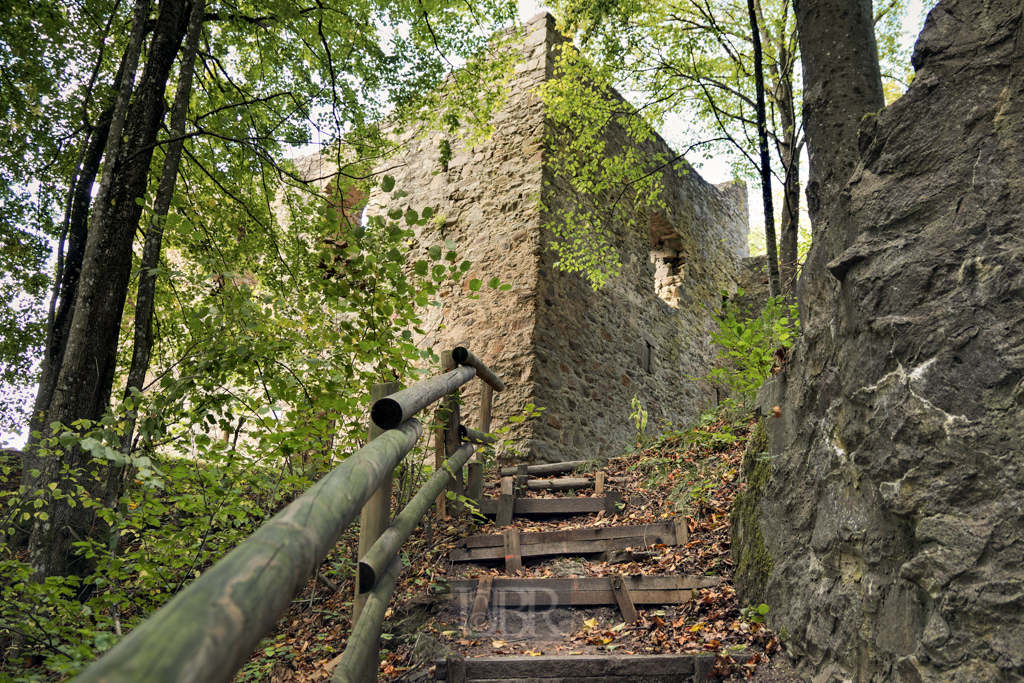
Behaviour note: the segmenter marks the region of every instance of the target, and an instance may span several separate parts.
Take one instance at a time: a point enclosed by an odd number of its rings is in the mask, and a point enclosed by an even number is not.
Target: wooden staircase
[[[448,594],[440,596],[463,618],[468,638],[457,641],[464,644],[493,638],[495,645],[514,635],[531,643],[530,656],[482,656],[457,652],[435,662],[433,680],[457,683],[472,681],[528,681],[550,683],[575,681],[624,682],[709,681],[717,665],[714,654],[600,654],[571,652],[553,618],[544,615],[559,614],[564,621],[566,610],[617,609],[625,628],[638,622],[637,606],[677,606],[692,599],[694,590],[718,586],[718,577],[670,575],[628,575],[533,577],[520,578],[524,559],[598,557],[611,564],[650,557],[666,546],[684,546],[689,539],[685,519],[638,525],[608,524],[630,502],[620,491],[606,490],[607,479],[601,471],[591,478],[538,479],[534,477],[572,472],[581,462],[502,469],[498,498],[479,501],[480,512],[493,518],[502,532],[468,536],[450,554],[451,562],[481,565],[481,577],[450,581]],[[522,532],[511,525],[515,517],[568,517],[598,513],[590,526],[558,531]],[[596,497],[525,497],[526,492],[567,489],[595,489]],[[497,566],[504,568],[504,577],[482,572]],[[509,623],[517,623],[515,634],[509,634]]]

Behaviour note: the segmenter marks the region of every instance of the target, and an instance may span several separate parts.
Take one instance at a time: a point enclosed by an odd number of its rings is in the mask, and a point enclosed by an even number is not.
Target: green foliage
[[[757,317],[745,318],[733,299],[726,299],[720,316],[716,318],[718,330],[712,332],[712,337],[719,348],[718,357],[724,364],[708,373],[707,379],[723,384],[732,391],[732,401],[748,408],[752,405],[758,388],[769,376],[774,366],[785,359],[800,326],[796,302],[787,303],[784,297],[770,297]],[[736,296],[741,296],[745,293],[740,288]]]
[[[162,329],[154,358],[155,379],[148,392],[127,398],[100,421],[49,425],[53,436],[42,438],[43,456],[78,447],[94,457],[95,470],[64,473],[63,484],[48,485],[53,498],[79,501],[94,514],[104,533],[75,542],[79,576],[49,579],[43,585],[28,581],[29,569],[11,549],[0,545],[0,641],[18,636],[41,657],[40,676],[72,674],[113,641],[116,621],[126,632],[258,527],[262,522],[366,440],[365,411],[369,384],[391,378],[413,383],[438,356],[414,343],[423,312],[444,288],[456,288],[468,269],[451,243],[431,246],[420,260],[410,262],[409,243],[434,214],[430,208],[371,216],[361,225],[342,224],[336,211],[317,199],[288,190],[282,199],[292,225],[276,234],[276,258],[267,258],[266,244],[255,231],[230,237],[198,228],[213,219],[202,206],[184,206],[168,224],[168,241],[178,259],[159,288]],[[0,492],[1,532],[9,537],[33,520],[49,521],[44,499],[18,489],[14,480]],[[91,495],[110,474],[130,481],[123,496],[111,505]],[[132,414],[138,418],[133,444],[123,443],[125,423]],[[7,479],[18,470],[18,463],[8,459],[1,470]],[[216,202],[208,206],[213,216],[225,216]],[[380,183],[401,199],[390,178]]]
[[[631,401],[632,412],[629,416],[635,427],[638,439],[642,437],[646,430],[648,419],[648,412],[643,407],[641,402],[635,393]]]
[[[752,624],[761,624],[765,623],[765,617],[770,610],[769,605],[762,603],[758,605],[753,605],[740,609],[741,618]]]
[[[745,418],[739,418],[724,410],[720,409],[704,413],[695,424],[683,429],[669,429],[642,445],[645,449],[645,457],[631,468],[643,478],[645,487],[654,487],[671,480],[673,485],[669,492],[669,500],[681,506],[689,506],[698,511],[708,500],[708,495],[719,486],[723,476],[736,476],[735,470],[716,456],[731,448],[744,437],[747,427]]]
[[[592,203],[581,208],[557,212],[560,221],[554,227],[560,267],[585,274],[596,288],[619,272],[619,263],[601,228],[611,220],[634,223],[625,207],[652,209],[658,206],[659,179],[657,171],[668,164],[686,170],[680,159],[660,157],[649,160],[628,149],[611,148],[604,141],[606,133],[619,128],[638,144],[651,139],[653,129],[663,133],[678,151],[698,150],[707,159],[714,153],[728,155],[736,178],[757,179],[758,146],[754,120],[755,93],[752,36],[746,1],[703,2],[695,0],[556,0],[552,5],[562,30],[572,37],[579,52],[562,50],[555,71],[563,77],[540,88],[552,124],[549,165]],[[787,0],[762,0],[755,5],[762,42],[773,174],[780,185],[790,172],[799,180],[800,149],[803,145],[802,94],[799,73],[799,49],[792,3]],[[895,0],[878,9],[876,31],[886,84],[908,83],[909,54],[900,41],[906,0]],[[607,97],[612,86],[626,99]],[[673,139],[668,123],[679,133]]]
[[[557,239],[551,245],[559,257],[556,265],[560,270],[584,274],[595,290],[620,272],[621,266],[617,252],[609,241],[602,226],[614,221],[633,227],[646,207],[661,207],[664,203],[660,198],[662,186],[659,170],[675,161],[664,156],[652,155],[641,149],[644,143],[654,140],[655,132],[645,115],[614,95],[614,69],[608,65],[596,65],[566,43],[559,50],[556,62],[556,77],[539,86],[538,91],[552,126],[546,142],[552,153],[547,157],[548,165],[554,174],[567,182],[583,201],[578,205],[548,209],[555,215],[551,227]],[[621,134],[635,144],[618,146],[609,141]]]

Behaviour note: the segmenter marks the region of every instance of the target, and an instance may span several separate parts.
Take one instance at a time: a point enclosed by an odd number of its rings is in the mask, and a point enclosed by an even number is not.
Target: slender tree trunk
[[[752,34],[755,68],[757,131],[758,135],[763,207],[764,211],[766,246],[769,276],[769,296],[778,296],[781,292],[778,253],[777,254],[771,179],[771,171],[767,133],[762,48],[757,15],[754,0],[748,0],[748,10]]]
[[[799,152],[797,137],[795,104],[792,83],[792,70],[785,67],[791,57],[785,43],[784,38],[780,36],[778,51],[783,68],[779,73],[775,98],[782,130],[782,139],[780,143],[781,158],[784,177],[782,217],[780,229],[780,271],[781,291],[787,295],[793,294],[795,288],[798,262],[799,202],[800,181]]]
[[[831,232],[829,214],[837,209],[842,190],[859,161],[858,132],[863,117],[885,107],[874,30],[871,0],[796,0],[795,5],[804,81],[804,119],[809,155],[808,209],[812,223],[813,246],[803,273],[822,270],[828,262],[849,245],[856,236]],[[800,279],[799,295],[802,321],[812,326],[824,308],[831,306],[830,300],[823,290],[831,282],[826,275]],[[805,288],[804,281],[814,282]]]
[[[79,419],[98,420],[108,408],[116,362],[117,343],[132,265],[132,247],[142,210],[135,199],[144,196],[155,143],[164,114],[163,94],[185,29],[185,0],[163,0],[160,4],[147,59],[132,106],[125,117],[135,66],[130,59],[111,125],[105,158],[103,177],[92,208],[84,257],[69,334],[51,400],[45,411],[46,420],[69,425]],[[97,483],[90,456],[76,447],[45,457],[44,481],[57,484],[64,497],[49,500],[48,519],[34,522],[30,544],[30,559],[36,580],[69,573],[73,541],[91,534],[93,516],[79,491],[102,501],[102,486]],[[148,0],[138,1],[129,50],[141,49],[142,30],[148,13]],[[48,436],[48,424],[42,435]]]
[[[159,264],[165,222],[174,194],[184,140],[186,117],[191,96],[194,67],[202,31],[206,2],[202,0],[193,0],[185,43],[179,63],[179,73],[175,96],[170,113],[169,138],[151,219],[144,243],[137,295],[135,305],[133,351],[124,398],[129,399],[136,393],[141,393],[149,367],[153,342],[152,325],[155,306],[156,269]],[[106,504],[111,507],[123,491],[124,466],[110,468],[106,493]],[[130,451],[138,412],[134,408],[129,414],[123,437],[122,452],[126,454]]]

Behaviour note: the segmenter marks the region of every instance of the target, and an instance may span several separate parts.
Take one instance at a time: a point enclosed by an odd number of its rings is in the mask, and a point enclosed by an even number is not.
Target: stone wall
[[[713,356],[708,332],[721,289],[733,289],[738,257],[745,254],[747,227],[746,189],[742,184],[713,187],[691,170],[688,174],[665,173],[667,215],[637,221],[641,229],[608,226],[623,263],[623,274],[595,293],[581,277],[554,270],[549,223],[560,207],[583,201],[545,167],[545,120],[542,104],[531,90],[553,74],[552,46],[564,39],[555,33],[553,17],[544,13],[527,23],[523,61],[517,67],[508,103],[493,119],[497,132],[487,141],[471,146],[451,138],[453,157],[443,171],[437,150],[443,134],[408,141],[406,154],[388,164],[399,188],[409,193],[395,209],[432,207],[442,219],[421,230],[414,252],[445,240],[455,240],[461,257],[474,263],[466,279],[498,277],[513,288],[508,292],[482,291],[479,300],[468,300],[466,288],[443,292],[443,306],[427,312],[420,343],[441,350],[464,344],[506,380],[508,390],[495,396],[495,427],[530,402],[545,408],[542,418],[517,426],[508,441],[507,459],[554,461],[616,454],[631,437],[630,400],[636,394],[649,412],[652,426],[660,419],[682,423],[715,400],[712,388],[686,378],[703,375]],[[465,415],[475,416],[478,382],[467,391]],[[649,143],[650,151],[673,155],[661,139]],[[386,199],[378,193],[370,196],[371,209]],[[627,143],[622,133],[615,144]]]
[[[861,125],[859,163],[830,216],[831,240],[815,241],[800,283],[805,328],[785,370],[764,387],[759,401],[766,412],[779,405],[781,416],[764,420],[764,444],[751,453],[744,468],[751,487],[737,501],[733,546],[738,591],[744,603],[769,603],[768,623],[781,634],[799,672],[817,683],[863,682],[950,683],[1024,680],[1024,288],[1024,8],[1018,0],[942,0],[930,13],[914,51],[915,79],[904,97]],[[766,445],[775,457],[759,459]]]

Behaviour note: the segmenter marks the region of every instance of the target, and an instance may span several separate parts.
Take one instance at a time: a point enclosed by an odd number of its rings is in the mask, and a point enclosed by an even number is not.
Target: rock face
[[[528,462],[571,460],[614,454],[634,435],[629,419],[631,397],[637,395],[649,412],[652,428],[660,418],[676,422],[691,419],[715,400],[712,387],[685,379],[705,374],[714,357],[708,334],[721,289],[733,289],[739,256],[745,255],[747,228],[746,187],[741,183],[713,187],[693,172],[665,171],[667,213],[637,220],[635,229],[619,225],[604,226],[621,259],[624,273],[596,293],[581,277],[556,271],[550,226],[560,209],[585,201],[614,201],[613,191],[596,198],[580,198],[548,167],[546,139],[549,125],[535,87],[554,76],[554,46],[565,40],[554,31],[554,18],[543,13],[527,23],[523,46],[524,60],[517,66],[507,105],[492,118],[496,130],[491,139],[471,145],[443,133],[408,141],[405,153],[385,166],[406,195],[394,209],[432,207],[440,219],[420,231],[413,253],[449,239],[457,244],[460,256],[473,262],[466,279],[498,277],[513,288],[508,292],[493,292],[485,286],[479,299],[468,299],[468,287],[442,293],[442,306],[426,313],[420,344],[442,349],[465,345],[506,380],[507,391],[495,395],[495,428],[529,402],[546,409],[540,418],[515,425],[505,449],[507,458]],[[448,137],[454,156],[443,170],[438,159],[438,143]],[[474,416],[478,389],[474,382],[467,391],[464,415]],[[648,152],[675,156],[660,138],[648,144]],[[608,132],[610,146],[630,144],[621,129]],[[371,210],[388,199],[378,192],[370,197]]]
[[[815,245],[801,287],[806,327],[786,370],[761,390],[761,407],[782,406],[781,419],[764,418],[764,443],[775,458],[757,460],[751,452],[746,469],[754,484],[736,509],[734,548],[742,599],[770,604],[769,624],[779,631],[800,672],[818,683],[846,681],[1024,681],[1024,259],[1024,9],[1019,0],[941,1],[929,16],[914,52],[916,78],[905,96],[861,126],[861,163],[846,187],[829,238]]]

